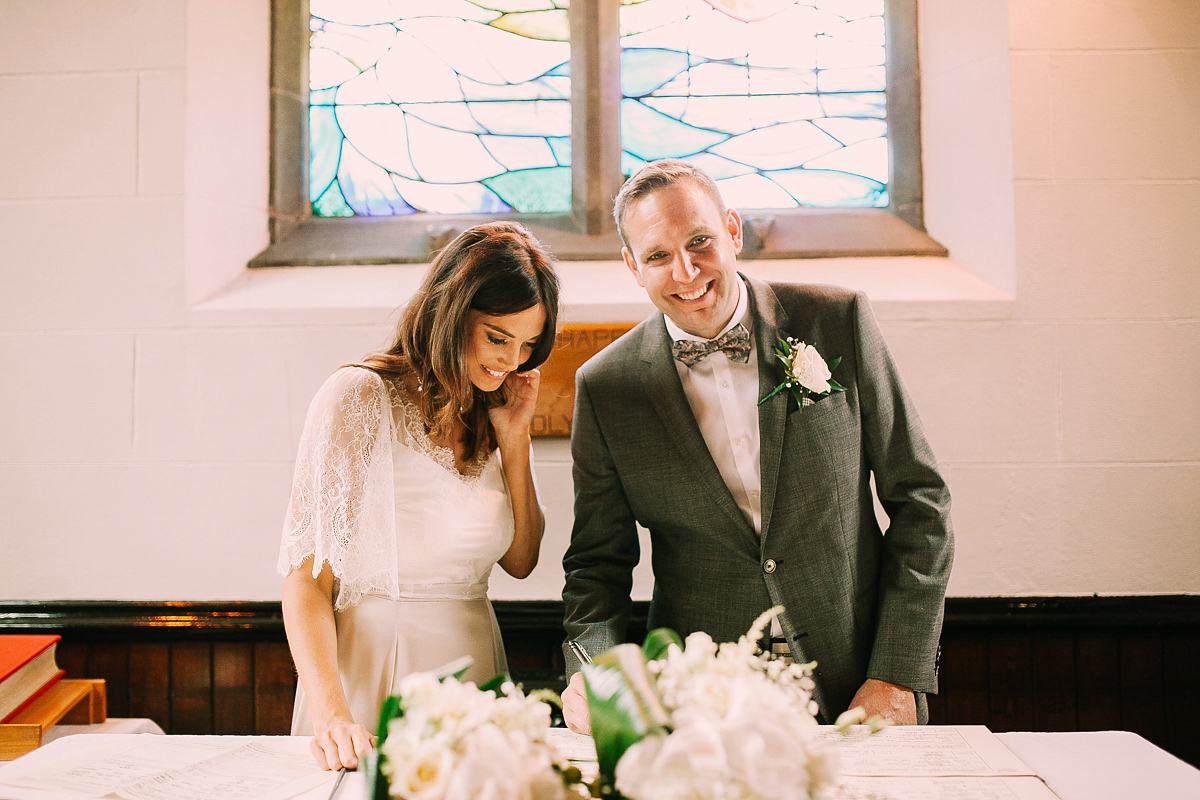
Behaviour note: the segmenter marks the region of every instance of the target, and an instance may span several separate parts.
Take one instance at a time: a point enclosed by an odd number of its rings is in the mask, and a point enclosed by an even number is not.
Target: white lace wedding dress
[[[452,450],[432,445],[415,409],[395,384],[364,368],[341,368],[325,382],[310,406],[300,446],[278,565],[282,574],[314,555],[315,571],[328,561],[335,577],[334,600],[339,670],[353,719],[373,732],[382,701],[408,672],[434,669],[466,654],[475,662],[465,678],[480,684],[506,668],[504,647],[486,590],[491,569],[513,541],[513,515],[497,452],[493,452],[461,474],[456,470]],[[312,716],[302,688],[298,687],[292,726],[293,735],[312,734]]]

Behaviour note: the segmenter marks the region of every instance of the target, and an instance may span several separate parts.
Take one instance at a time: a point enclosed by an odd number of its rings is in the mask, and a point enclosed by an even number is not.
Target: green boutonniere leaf
[[[797,411],[803,411],[805,397],[818,398],[834,393],[847,391],[845,387],[831,377],[826,379],[827,388],[823,391],[814,391],[806,387],[805,383],[812,384],[819,380],[820,371],[815,377],[808,371],[814,369],[813,358],[823,360],[815,347],[793,339],[780,337],[774,352],[784,366],[784,380],[765,396],[758,401],[758,406],[773,397],[785,388],[789,390],[795,399],[798,407]],[[799,357],[805,355],[805,350],[812,350],[812,355],[804,357],[804,382],[795,373],[797,366],[794,362]],[[823,364],[830,374],[840,365],[842,359],[840,356]]]

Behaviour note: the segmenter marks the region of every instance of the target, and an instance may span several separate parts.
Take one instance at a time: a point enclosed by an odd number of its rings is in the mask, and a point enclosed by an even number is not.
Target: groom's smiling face
[[[705,338],[715,337],[733,315],[739,297],[736,257],[742,246],[741,217],[732,209],[724,210],[716,199],[694,181],[686,179],[653,191],[633,201],[625,212],[622,226],[628,245],[622,252],[625,262],[656,307],[688,333]]]

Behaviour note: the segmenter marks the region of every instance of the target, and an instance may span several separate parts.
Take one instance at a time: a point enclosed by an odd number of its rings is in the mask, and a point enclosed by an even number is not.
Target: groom
[[[832,287],[761,283],[736,272],[743,227],[737,211],[726,208],[711,177],[682,161],[650,163],[626,182],[614,202],[624,261],[659,311],[585,364],[577,373],[572,442],[576,518],[565,560],[565,630],[593,656],[624,640],[630,611],[631,573],[640,556],[635,522],[650,530],[655,583],[648,627],[707,632],[717,641],[735,641],[761,612],[774,605],[785,606],[772,648],[816,663],[814,695],[825,723],[854,705],[909,725],[926,719],[923,693],[935,691],[943,600],[953,552],[949,493],[864,295]],[[759,405],[758,401],[784,380],[784,366],[773,354],[781,336],[811,344],[833,368],[832,378],[846,390],[797,400],[785,389]],[[573,729],[589,730],[581,676],[576,672],[564,694],[565,716]],[[876,523],[870,478],[890,521],[885,534]],[[578,663],[567,648],[569,670]]]

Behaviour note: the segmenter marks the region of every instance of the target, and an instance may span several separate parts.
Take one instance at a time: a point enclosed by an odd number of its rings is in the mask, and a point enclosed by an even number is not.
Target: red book
[[[61,636],[48,634],[36,635],[11,634],[0,636],[0,724],[9,722],[38,697],[58,681],[65,674],[56,664],[55,650]]]

